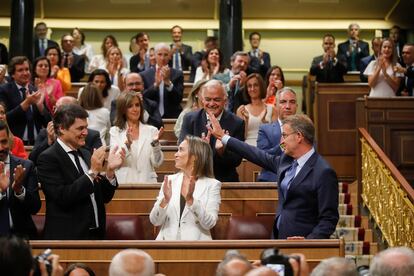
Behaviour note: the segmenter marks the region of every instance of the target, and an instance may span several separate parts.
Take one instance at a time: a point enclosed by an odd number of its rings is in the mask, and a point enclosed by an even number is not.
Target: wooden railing
[[[383,237],[390,246],[405,246],[414,248],[414,190],[365,129],[359,128],[360,151],[361,153],[359,165],[361,170],[360,179],[359,179],[362,203],[367,207],[375,222],[381,231]]]

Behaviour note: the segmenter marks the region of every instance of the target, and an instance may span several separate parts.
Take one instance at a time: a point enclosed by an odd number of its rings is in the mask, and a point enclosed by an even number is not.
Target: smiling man
[[[46,217],[44,235],[44,239],[103,239],[105,235],[106,214],[104,204],[111,200],[118,185],[114,171],[121,166],[125,157],[125,151],[117,152],[117,148],[112,149],[108,157],[105,176],[100,173],[104,171],[105,157],[105,147],[103,146],[95,150],[92,155],[83,148],[87,134],[87,120],[88,114],[80,105],[70,104],[60,107],[55,113],[53,124],[57,138],[56,142],[41,154],[38,159],[38,173],[46,201]]]

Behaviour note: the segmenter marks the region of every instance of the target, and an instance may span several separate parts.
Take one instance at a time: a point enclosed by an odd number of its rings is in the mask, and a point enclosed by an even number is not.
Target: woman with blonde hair
[[[163,155],[159,141],[163,133],[163,127],[158,131],[155,127],[144,123],[144,110],[142,100],[137,92],[123,92],[118,98],[116,104],[116,116],[114,125],[110,130],[110,143],[111,147],[117,146],[126,150],[126,157],[121,168],[116,171],[116,175],[119,183],[123,184],[132,183],[157,183],[157,175],[154,169],[161,165],[163,161]]]
[[[212,240],[210,229],[214,227],[218,219],[218,213],[221,200],[220,191],[222,183],[214,178],[213,169],[213,154],[210,145],[199,137],[191,136],[187,136],[179,146],[175,156],[175,167],[180,170],[178,173],[165,177],[158,196],[150,214],[150,221],[154,226],[162,226],[156,240]]]
[[[106,56],[105,65],[100,67],[100,69],[104,69],[108,72],[111,82],[111,84],[119,88],[120,92],[124,90],[124,81],[125,75],[130,71],[125,67],[121,50],[117,47],[116,46],[112,46],[112,47],[108,49]]]

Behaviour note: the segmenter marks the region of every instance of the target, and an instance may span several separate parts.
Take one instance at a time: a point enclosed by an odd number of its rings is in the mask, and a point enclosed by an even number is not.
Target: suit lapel
[[[143,147],[143,146],[148,138],[150,133],[145,131],[144,126],[141,122],[139,125],[139,135],[141,136],[139,140],[138,138],[137,149],[137,156],[139,156],[141,151],[142,151]]]
[[[63,168],[67,168],[71,171],[69,172],[68,172],[71,177],[71,181],[77,177],[79,173],[75,165],[72,161],[67,152],[62,148],[58,142],[55,142],[53,145],[54,148],[55,146],[55,150],[60,160],[62,160],[63,166]],[[84,153],[82,150],[82,154]]]

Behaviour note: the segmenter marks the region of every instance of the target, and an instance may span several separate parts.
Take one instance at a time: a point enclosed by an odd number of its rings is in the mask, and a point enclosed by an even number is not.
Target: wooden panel
[[[77,98],[78,98],[78,92],[80,88],[86,86],[87,82],[80,82],[76,83],[72,83],[72,85],[71,89],[65,92],[66,97],[67,96],[71,96]]]

